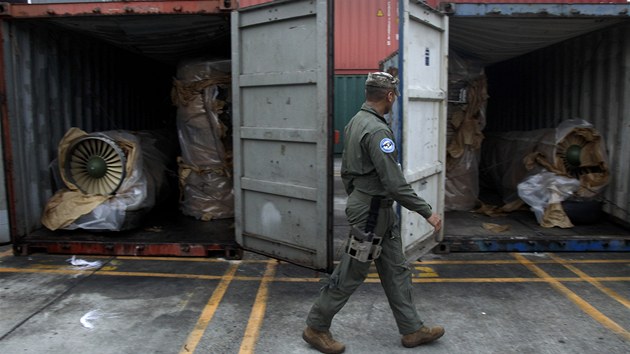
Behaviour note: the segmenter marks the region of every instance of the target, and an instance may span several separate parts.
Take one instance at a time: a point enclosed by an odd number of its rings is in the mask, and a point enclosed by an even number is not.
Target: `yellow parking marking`
[[[414,264],[443,265],[488,265],[511,264],[520,265],[520,262],[516,260],[428,260],[426,261],[415,262]],[[603,260],[567,260],[566,262],[571,264],[582,263],[602,263],[606,264],[611,263],[630,263],[630,259],[619,259],[607,260],[601,259]],[[534,264],[551,264],[556,262],[552,260],[532,260],[531,263]]]
[[[249,318],[247,327],[244,334],[239,353],[244,354],[254,353],[255,345],[258,339],[267,304],[269,283],[272,281],[275,275],[277,262],[273,261],[269,261],[267,267],[260,284],[252,310]]]
[[[570,264],[565,260],[559,257],[552,254],[548,254],[550,258],[559,263],[577,275],[582,279],[588,282],[604,293],[617,301],[625,306],[625,307],[630,309],[630,301],[619,294],[613,290],[605,286],[595,279],[574,266]]]
[[[213,275],[174,273],[134,272],[110,271],[101,271],[93,272],[86,270],[52,269],[16,268],[0,267],[0,273],[42,273],[66,275],[89,274],[104,276],[152,277],[163,278],[175,278],[205,280],[220,280],[224,277],[221,275]],[[558,277],[540,278],[536,277],[528,278],[519,277],[511,278],[448,278],[439,277],[437,278],[413,278],[412,283],[503,283],[514,282],[518,283],[533,282],[544,282],[550,279],[554,279],[564,282],[584,282],[587,280],[577,277]],[[319,277],[299,278],[301,277],[276,277],[268,281],[271,282],[306,283],[319,283],[323,279]],[[590,278],[600,282],[623,282],[630,281],[630,276],[628,277],[592,277]],[[245,281],[260,281],[261,277],[251,276],[234,276],[232,280]],[[376,278],[366,278],[365,283],[379,283],[380,281],[376,274]]]
[[[95,273],[95,275],[123,276],[138,277],[152,277],[175,278],[195,279],[206,280],[220,280],[225,276],[219,275],[220,276],[212,275],[184,274],[168,273],[159,273],[137,272],[101,271]]]
[[[50,269],[16,268],[0,268],[0,273],[32,273],[39,274],[43,273],[50,274],[70,275],[87,274],[91,274],[95,272],[92,270],[82,270]]]
[[[436,278],[440,276],[437,273],[433,268],[424,266],[414,266],[414,269],[419,272],[418,273],[413,275],[415,276],[413,277],[428,278]]]
[[[544,278],[549,285],[564,295],[580,308],[584,312],[607,328],[611,330],[625,339],[630,341],[630,333],[618,324],[609,318],[564,285],[556,278],[554,278],[520,254],[514,253],[512,255],[524,266],[541,278]]]
[[[268,260],[230,260],[223,258],[192,257],[169,257],[147,256],[118,256],[115,258],[119,260],[150,261],[159,261],[182,262],[195,262],[218,263],[223,263],[227,262],[232,263],[266,263]]]
[[[34,264],[29,266],[29,269],[62,269],[75,270],[90,271],[94,271],[98,268],[88,268],[82,269],[82,266],[64,265],[39,264]],[[117,267],[115,266],[103,266],[97,269],[107,271],[113,271],[117,269]]]
[[[223,276],[203,310],[193,330],[189,335],[186,341],[180,350],[180,354],[189,353],[193,353],[207,328],[215,313],[229,286],[239,265],[235,264],[232,264]]]

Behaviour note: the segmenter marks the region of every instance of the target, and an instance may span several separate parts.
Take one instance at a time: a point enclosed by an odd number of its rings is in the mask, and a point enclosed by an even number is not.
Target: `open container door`
[[[401,113],[399,118],[402,122],[402,166],[405,177],[419,195],[431,205],[434,211],[443,216],[444,204],[444,167],[446,135],[447,64],[448,60],[448,18],[417,0],[403,0],[400,5],[402,22],[401,27],[399,65],[402,90],[399,104]],[[416,259],[431,250],[441,239],[441,234],[434,234],[432,226],[422,219],[420,215],[403,208],[401,212],[401,231],[404,250],[408,260]]]
[[[331,128],[332,42],[330,29],[332,12],[326,0],[311,1],[281,1],[234,12],[232,16],[233,102],[234,115],[233,126],[236,241],[245,249],[314,269],[330,271],[332,267],[332,159]]]

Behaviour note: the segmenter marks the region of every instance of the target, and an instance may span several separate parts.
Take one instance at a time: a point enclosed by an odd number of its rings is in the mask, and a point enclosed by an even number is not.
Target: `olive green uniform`
[[[415,211],[428,219],[432,213],[431,207],[417,195],[405,179],[397,160],[397,154],[392,132],[385,119],[365,102],[360,110],[351,120],[345,128],[345,140],[342,160],[341,175],[348,197],[346,212],[349,223],[363,230],[367,220],[372,196],[386,197],[381,204],[374,233],[383,238],[381,256],[374,261],[383,287],[394,315],[400,333],[404,335],[417,330],[423,325],[412,300],[411,273],[403,252],[400,232],[396,213],[391,205],[392,199],[409,210]],[[341,260],[330,277],[329,283],[323,287],[307,318],[307,325],[321,331],[329,329],[334,316],[345,304],[351,295],[365,280],[371,262],[361,262],[344,253]]]

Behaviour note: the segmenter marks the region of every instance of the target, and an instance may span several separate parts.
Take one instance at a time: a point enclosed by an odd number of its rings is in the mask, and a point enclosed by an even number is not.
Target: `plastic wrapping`
[[[528,177],[517,186],[519,197],[530,206],[536,217],[538,223],[544,227],[550,227],[557,226],[565,228],[574,226],[573,225],[560,206],[561,202],[570,197],[580,186],[580,181],[574,178],[560,176],[548,171],[544,170],[541,172]]]
[[[447,158],[447,173],[445,181],[445,208],[447,211],[452,210],[471,210],[476,206],[479,193],[478,166],[479,166],[479,150],[475,150],[470,147],[466,147],[462,155],[458,158]]]
[[[227,60],[216,61],[208,60],[197,60],[181,63],[178,68],[177,78],[174,82],[173,101],[177,106],[177,121],[178,135],[182,153],[179,163],[180,207],[182,213],[205,221],[215,219],[234,217],[234,201],[232,175],[231,129],[231,78],[230,74],[231,62]]]
[[[62,229],[74,230],[79,228],[90,230],[118,231],[136,227],[140,216],[144,215],[154,207],[158,199],[168,188],[165,176],[169,159],[173,149],[166,135],[148,132],[135,133],[124,131],[108,131],[89,134],[91,136],[102,136],[110,139],[122,148],[127,158],[125,167],[126,175],[117,191],[113,195],[85,194],[62,174],[62,178],[66,187],[57,191],[48,201],[42,217],[42,224],[51,230]],[[71,128],[60,142],[58,152],[58,164],[60,169],[65,168],[67,150],[77,139],[88,136],[85,132],[77,128]]]

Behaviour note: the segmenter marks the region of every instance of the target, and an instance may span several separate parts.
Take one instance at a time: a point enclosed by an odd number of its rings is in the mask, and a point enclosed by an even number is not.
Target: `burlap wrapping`
[[[466,81],[465,87],[467,100],[465,104],[449,103],[449,113],[447,131],[447,151],[445,193],[445,210],[471,210],[478,203],[479,187],[479,168],[480,148],[484,137],[482,130],[485,125],[485,110],[488,97],[486,78],[482,73],[474,79]]]
[[[604,141],[599,133],[586,121],[576,119],[563,121],[557,128],[528,131],[516,131],[503,133],[487,134],[482,151],[482,178],[491,185],[497,186],[505,203],[513,202],[518,199],[517,186],[528,177],[547,170],[559,176],[574,178],[580,181],[579,186],[572,198],[593,198],[600,194],[609,181],[609,173]],[[546,227],[570,227],[573,226],[561,207],[561,200],[552,200],[548,205],[540,224]],[[579,145],[581,149],[579,166],[571,166],[563,156],[571,145]]]

